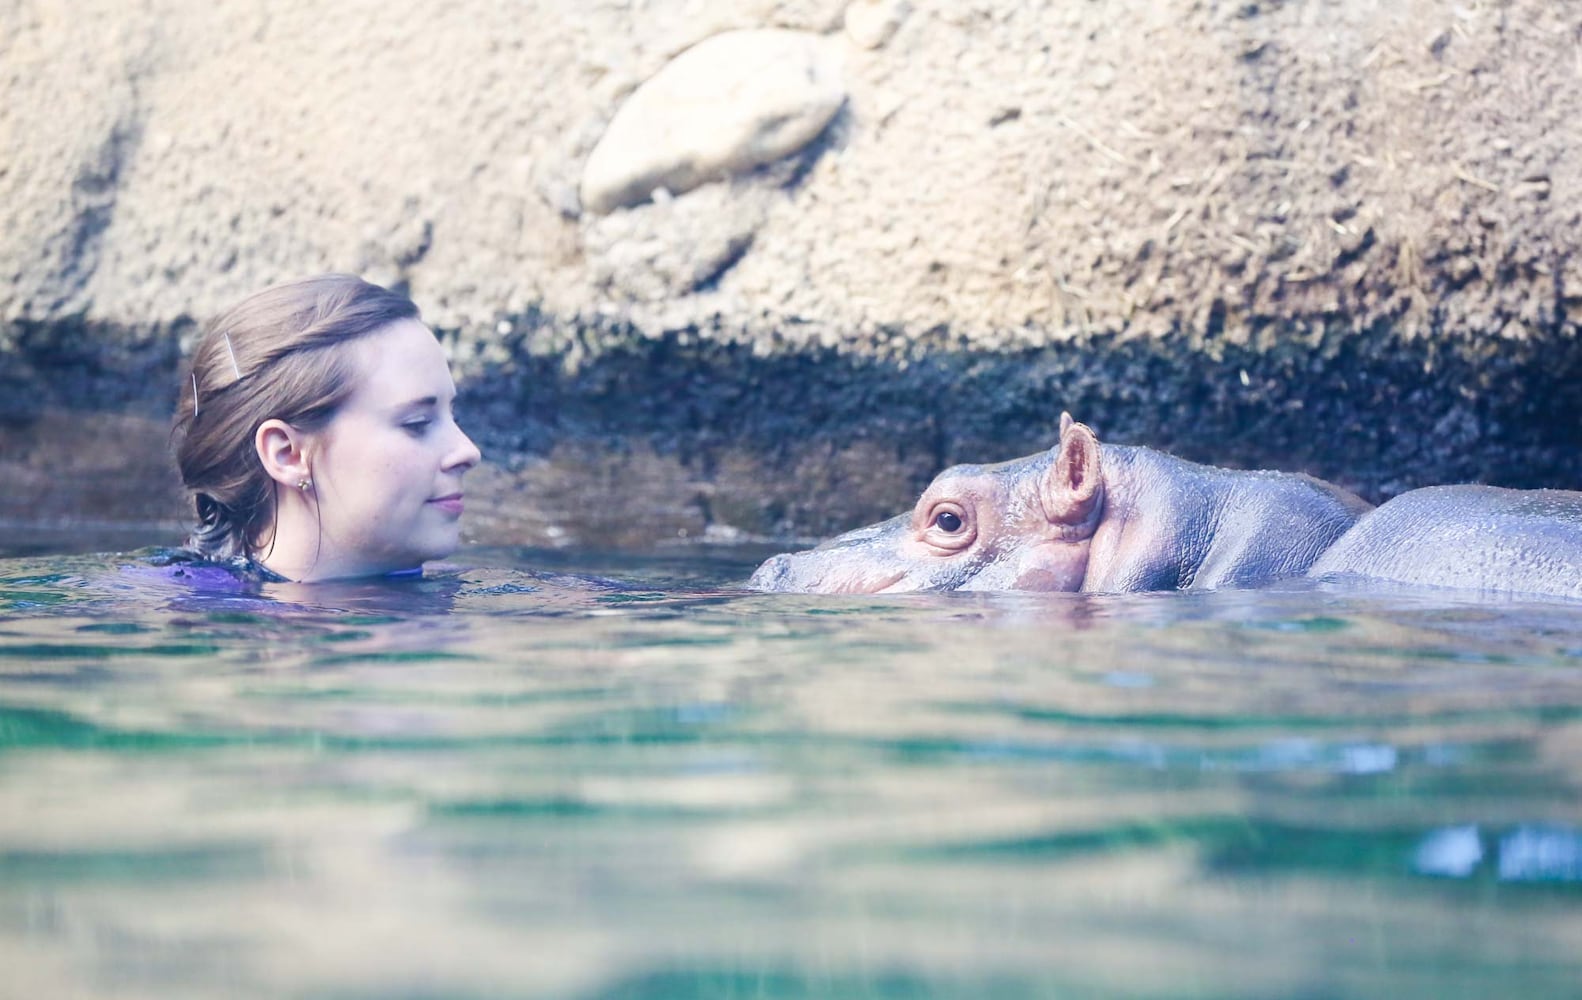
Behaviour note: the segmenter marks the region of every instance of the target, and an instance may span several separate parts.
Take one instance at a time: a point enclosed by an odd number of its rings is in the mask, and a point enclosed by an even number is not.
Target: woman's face
[[[355,341],[347,347],[357,375],[353,391],[331,420],[316,436],[312,468],[312,490],[319,514],[319,540],[316,576],[367,576],[416,568],[425,561],[449,555],[458,545],[463,502],[462,478],[480,459],[480,451],[454,421],[455,388],[443,350],[431,331],[418,320],[400,320]]]

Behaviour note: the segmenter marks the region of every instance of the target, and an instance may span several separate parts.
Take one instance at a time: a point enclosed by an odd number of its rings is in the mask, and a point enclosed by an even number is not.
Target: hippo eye
[[[959,515],[949,511],[941,511],[935,516],[934,523],[938,528],[947,533],[952,534],[960,531],[964,524]]]

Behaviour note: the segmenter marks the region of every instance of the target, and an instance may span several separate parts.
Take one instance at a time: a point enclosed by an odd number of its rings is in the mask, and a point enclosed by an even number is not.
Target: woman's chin
[[[460,534],[458,526],[458,530],[434,539],[433,544],[424,547],[421,552],[416,552],[413,556],[412,565],[419,566],[425,562],[446,558],[454,554],[460,547]]]

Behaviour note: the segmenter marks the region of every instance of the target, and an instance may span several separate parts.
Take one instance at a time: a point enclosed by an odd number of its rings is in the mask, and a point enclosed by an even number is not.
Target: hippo
[[[1474,590],[1486,593],[1530,594],[1582,599],[1582,492],[1549,489],[1519,490],[1477,485],[1453,485],[1421,488],[1400,494],[1364,516],[1307,570],[1310,577],[1348,577],[1402,584]]]
[[[1372,506],[1345,490],[1310,476],[1269,471],[1234,471],[1196,464],[1143,447],[1101,445],[1091,428],[1061,414],[1059,444],[1047,452],[994,465],[961,465],[945,470],[925,491],[911,513],[841,535],[811,550],[770,557],[751,576],[747,586],[770,592],[883,593],[924,590],[999,590],[1125,592],[1250,586],[1303,573]]]

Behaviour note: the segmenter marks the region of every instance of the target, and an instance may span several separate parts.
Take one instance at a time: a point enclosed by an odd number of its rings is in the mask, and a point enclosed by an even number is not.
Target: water
[[[1582,992],[1582,606],[1311,589],[1120,597],[924,595],[879,598],[758,596],[735,589],[759,554],[697,549],[648,560],[480,550],[465,568],[410,585],[266,587],[260,595],[205,593],[118,569],[132,558],[38,556],[0,561],[0,993],[20,997],[675,997],[1560,998]]]

